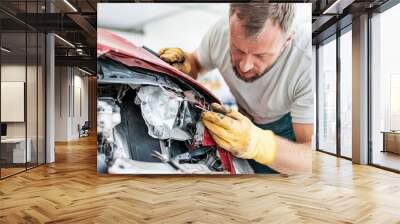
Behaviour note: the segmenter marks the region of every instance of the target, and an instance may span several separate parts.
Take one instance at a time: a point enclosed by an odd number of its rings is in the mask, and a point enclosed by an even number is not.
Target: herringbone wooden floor
[[[367,166],[352,165],[351,162],[318,152],[314,154],[313,175],[285,177],[277,175],[263,176],[220,177],[188,176],[184,177],[168,176],[96,176],[96,140],[92,137],[80,141],[57,145],[56,152],[57,163],[40,167],[7,179],[0,181],[0,223],[172,223],[381,223],[400,223],[400,175]]]

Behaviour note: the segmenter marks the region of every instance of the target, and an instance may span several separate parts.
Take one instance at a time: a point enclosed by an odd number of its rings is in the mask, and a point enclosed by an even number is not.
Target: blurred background
[[[98,28],[102,28],[121,36],[139,46],[145,46],[156,51],[165,47],[179,47],[186,51],[191,52],[195,50],[202,40],[203,36],[212,25],[224,17],[228,17],[229,4],[225,3],[206,4],[196,3],[156,4],[147,3],[137,4],[127,4],[99,3],[97,7],[98,13],[97,22]],[[236,107],[235,101],[222,77],[217,70],[214,70],[199,78],[199,81],[208,88],[220,99],[223,104]],[[303,27],[309,30],[310,39],[311,41],[311,4],[306,3],[302,4],[298,3],[295,22],[297,26]]]

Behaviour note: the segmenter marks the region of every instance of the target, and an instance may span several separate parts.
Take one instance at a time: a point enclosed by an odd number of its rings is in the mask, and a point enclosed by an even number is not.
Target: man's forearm
[[[276,157],[273,163],[268,166],[280,173],[286,174],[307,173],[312,172],[312,154],[311,143],[295,143],[281,137],[276,136],[278,147],[276,154]]]
[[[192,53],[187,53],[187,60],[189,61],[191,68],[189,75],[194,79],[197,79],[199,74],[201,71],[201,67],[198,61],[196,54],[194,52]]]

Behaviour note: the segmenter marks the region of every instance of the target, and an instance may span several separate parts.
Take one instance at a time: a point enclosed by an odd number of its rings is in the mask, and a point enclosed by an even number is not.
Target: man
[[[287,174],[310,172],[312,163],[311,142],[313,131],[313,96],[311,72],[311,47],[309,35],[299,32],[294,32],[292,26],[295,8],[293,4],[257,2],[258,3],[231,3],[229,17],[220,21],[210,28],[196,51],[192,53],[185,52],[178,48],[165,48],[160,51],[160,57],[164,60],[180,70],[196,78],[200,75],[215,68],[219,70],[235,98],[239,107],[239,112],[227,109],[217,104],[212,105],[214,111],[223,112],[225,117],[215,112],[202,112],[202,121],[218,145],[231,152],[236,156],[247,160],[257,173],[270,173],[277,172]]]

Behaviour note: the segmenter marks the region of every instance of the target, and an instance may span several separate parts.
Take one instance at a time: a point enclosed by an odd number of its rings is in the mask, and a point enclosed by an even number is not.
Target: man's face
[[[279,24],[274,23],[270,20],[267,20],[262,31],[254,37],[250,37],[246,36],[244,27],[242,26],[240,21],[235,14],[230,17],[230,48],[233,67],[238,77],[247,82],[253,81],[267,72],[272,66],[278,58],[283,50],[291,41],[291,35],[286,36]]]

